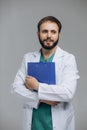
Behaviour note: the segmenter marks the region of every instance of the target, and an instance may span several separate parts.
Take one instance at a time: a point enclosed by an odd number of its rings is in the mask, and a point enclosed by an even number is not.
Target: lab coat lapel
[[[53,59],[53,62],[58,62],[58,60],[62,58],[64,55],[64,51],[59,47],[57,47],[57,49],[55,53],[55,55]]]
[[[40,52],[40,51],[36,52],[33,53],[31,58],[32,62],[39,62],[41,53]]]
[[[64,51],[59,47],[58,47],[55,53],[55,55],[53,61],[54,63],[55,61],[55,65],[56,79],[56,84],[60,83],[61,79],[60,81],[61,77],[61,72],[64,64],[63,63]]]

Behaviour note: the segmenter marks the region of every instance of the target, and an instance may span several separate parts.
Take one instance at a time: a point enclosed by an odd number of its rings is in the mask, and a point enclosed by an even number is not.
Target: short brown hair
[[[60,21],[56,18],[53,16],[47,16],[43,18],[38,22],[38,26],[37,27],[39,32],[40,30],[40,28],[41,24],[48,21],[53,22],[57,24],[59,28],[59,32],[61,32],[62,25]]]

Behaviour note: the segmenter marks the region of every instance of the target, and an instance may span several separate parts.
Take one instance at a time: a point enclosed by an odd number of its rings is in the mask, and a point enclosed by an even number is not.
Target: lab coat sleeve
[[[71,55],[65,59],[64,62],[64,66],[61,71],[61,78],[60,76],[61,82],[56,85],[50,85],[43,83],[41,83],[40,82],[38,91],[39,99],[41,99],[53,101],[68,102],[73,98],[75,93],[77,84],[77,80],[79,77],[77,69],[76,60],[75,62],[75,57],[72,55]]]
[[[38,94],[37,93],[26,88],[24,84],[25,82],[25,78],[27,74],[27,70],[26,67],[27,69],[25,58],[24,56],[20,69],[19,68],[18,73],[16,75],[14,82],[13,81],[11,92],[17,96],[17,97],[21,98],[24,102],[25,104],[26,102],[29,106],[30,107],[34,108],[38,108],[39,101]]]

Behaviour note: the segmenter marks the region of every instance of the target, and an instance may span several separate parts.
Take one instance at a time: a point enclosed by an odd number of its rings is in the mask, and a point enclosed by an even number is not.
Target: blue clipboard
[[[55,75],[55,63],[53,62],[28,62],[27,66],[28,64],[28,68],[27,71],[29,76],[32,76],[36,78],[39,82],[43,83],[52,84],[56,84]]]

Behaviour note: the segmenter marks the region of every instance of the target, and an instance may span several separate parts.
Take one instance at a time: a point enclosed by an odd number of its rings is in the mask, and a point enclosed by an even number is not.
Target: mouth
[[[53,40],[49,39],[45,39],[44,42],[53,42]]]
[[[54,42],[51,40],[46,40],[46,42]]]

